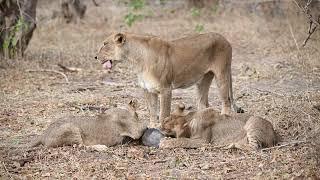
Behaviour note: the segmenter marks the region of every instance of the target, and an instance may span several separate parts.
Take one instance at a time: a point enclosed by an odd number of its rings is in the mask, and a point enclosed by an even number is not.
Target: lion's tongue
[[[103,63],[103,68],[107,69],[111,69],[112,67],[112,62],[109,60]]]

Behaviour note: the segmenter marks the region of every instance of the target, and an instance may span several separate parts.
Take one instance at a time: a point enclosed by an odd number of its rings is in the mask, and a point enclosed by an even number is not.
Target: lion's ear
[[[178,103],[180,104],[176,105],[174,112],[180,114],[182,114],[185,109],[185,105],[182,103]]]
[[[123,45],[124,44],[126,39],[125,35],[121,33],[118,33],[114,35],[114,42],[119,45]]]

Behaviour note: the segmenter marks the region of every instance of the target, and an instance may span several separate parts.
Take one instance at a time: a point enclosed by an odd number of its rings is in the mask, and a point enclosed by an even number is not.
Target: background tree
[[[74,22],[78,22],[76,21],[83,18],[86,11],[86,6],[83,2],[82,0],[63,0],[61,4],[62,12],[63,16],[66,20],[67,23]]]
[[[7,58],[13,58],[17,56],[23,56],[24,51],[25,51],[30,40],[32,36],[33,32],[36,27],[36,20],[35,22],[37,0],[0,0],[0,46],[1,44],[0,51],[0,56],[3,56]]]

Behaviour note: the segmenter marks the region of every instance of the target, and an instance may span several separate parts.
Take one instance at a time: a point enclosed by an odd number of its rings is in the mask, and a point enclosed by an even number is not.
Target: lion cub
[[[121,144],[125,137],[129,137],[134,139],[138,139],[142,136],[144,131],[147,127],[145,122],[139,119],[137,114],[135,111],[135,106],[132,100],[128,105],[126,109],[117,108],[109,109],[104,113],[97,116],[89,117],[91,116],[73,117],[75,116],[67,117],[63,118],[51,124],[44,132],[44,133],[31,143],[27,146],[32,147],[42,144],[49,147],[56,147],[66,145],[80,144],[89,145],[95,145],[99,144],[103,145],[110,146]]]
[[[230,116],[222,115],[217,111],[212,108],[208,108],[198,111],[184,112],[184,105],[179,105],[179,107],[167,118],[163,121],[161,129],[164,135],[176,137],[172,139],[165,139],[161,141],[160,146],[162,148],[173,148],[177,147],[194,148],[204,145],[206,143],[211,143],[221,145],[235,144],[239,148],[259,149],[261,148],[273,146],[277,141],[276,134],[271,123],[261,117],[251,116],[247,114],[234,114]]]

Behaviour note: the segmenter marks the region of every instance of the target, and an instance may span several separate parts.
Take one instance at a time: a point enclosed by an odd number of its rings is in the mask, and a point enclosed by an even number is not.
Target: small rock
[[[41,176],[43,177],[48,177],[52,174],[48,173],[46,173]]]
[[[158,148],[160,143],[160,140],[165,137],[161,132],[160,130],[153,128],[148,128],[144,133],[142,137],[142,143],[147,146],[154,147]]]
[[[94,145],[90,146],[90,149],[94,151],[101,152],[106,151],[108,147],[106,145],[102,145],[98,144],[99,145]]]
[[[201,166],[199,167],[203,170],[207,170],[210,169],[210,165],[206,163],[206,164],[199,165]]]

